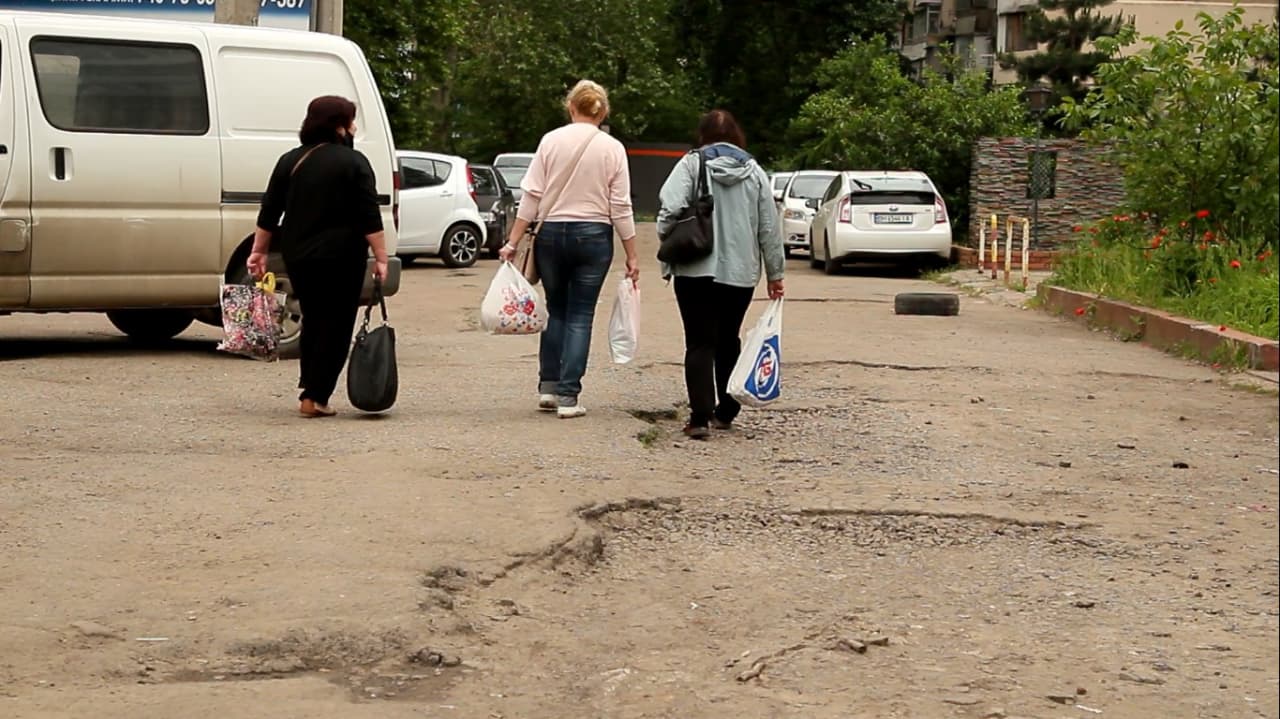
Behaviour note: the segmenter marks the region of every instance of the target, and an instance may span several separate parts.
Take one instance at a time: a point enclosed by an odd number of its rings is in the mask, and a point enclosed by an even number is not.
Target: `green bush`
[[[1220,222],[1205,208],[1175,223],[1158,223],[1150,213],[1115,216],[1078,229],[1081,238],[1071,252],[1057,260],[1051,282],[1076,290],[1090,292],[1273,339],[1280,337],[1280,269],[1275,252],[1269,248],[1257,251],[1258,240],[1232,240],[1223,233],[1230,222]]]
[[[1131,206],[1144,208],[1157,217],[1178,218],[1206,208],[1231,238],[1256,240],[1255,254],[1275,247],[1280,233],[1280,96],[1276,62],[1280,51],[1276,23],[1245,24],[1239,6],[1216,18],[1202,12],[1198,17],[1198,32],[1187,32],[1181,24],[1163,37],[1143,38],[1148,46],[1131,55],[1099,66],[1096,76],[1098,84],[1079,105],[1067,98],[1063,107],[1068,126],[1085,127],[1084,137],[1107,143],[1125,175],[1127,196]],[[1099,49],[1110,53],[1137,40],[1131,27],[1115,38],[1098,39]]]

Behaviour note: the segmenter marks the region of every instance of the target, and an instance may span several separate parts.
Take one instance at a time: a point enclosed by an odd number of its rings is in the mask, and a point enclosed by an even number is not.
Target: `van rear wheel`
[[[114,326],[132,340],[145,343],[154,343],[172,339],[190,326],[194,321],[194,315],[190,310],[167,309],[156,309],[152,310],[124,310],[107,312],[107,317]]]

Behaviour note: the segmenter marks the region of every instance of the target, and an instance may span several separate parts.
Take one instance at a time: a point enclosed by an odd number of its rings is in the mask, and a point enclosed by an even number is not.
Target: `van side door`
[[[25,124],[18,108],[24,106],[21,76],[17,71],[20,66],[14,59],[16,49],[6,25],[0,24],[0,308],[23,308],[29,300],[30,233],[30,212],[29,171]]]
[[[91,18],[65,17],[56,22],[24,18],[16,22],[27,78],[34,84],[28,113],[32,153],[32,212],[31,303],[33,307],[101,309],[216,305],[222,273],[220,239],[220,153],[205,40],[199,29],[178,24],[112,24],[109,38]]]

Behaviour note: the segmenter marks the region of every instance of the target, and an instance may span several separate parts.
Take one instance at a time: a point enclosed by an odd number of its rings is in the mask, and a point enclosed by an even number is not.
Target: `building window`
[[[1057,151],[1030,151],[1027,156],[1027,166],[1028,170],[1026,192],[1026,199],[1050,199],[1056,197],[1056,176],[1058,155]]]
[[[1033,50],[1037,49],[1037,45],[1028,38],[1028,25],[1027,14],[1022,12],[1001,15],[1004,26],[1004,52],[1015,52]]]
[[[933,6],[927,6],[917,9],[912,18],[912,27],[911,38],[912,42],[923,42],[928,36],[940,33],[940,8]]]
[[[204,71],[200,53],[195,47],[187,45],[121,42],[59,38],[36,38],[30,44],[40,103],[46,118],[54,127],[67,131],[194,135],[204,135],[211,127]]]

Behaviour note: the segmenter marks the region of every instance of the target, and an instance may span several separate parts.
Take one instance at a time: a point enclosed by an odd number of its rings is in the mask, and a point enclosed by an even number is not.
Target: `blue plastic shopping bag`
[[[782,307],[783,299],[772,300],[754,327],[748,332],[739,358],[731,374],[729,382],[729,395],[744,405],[759,407],[769,404],[780,397],[781,384],[780,349],[782,321]]]

